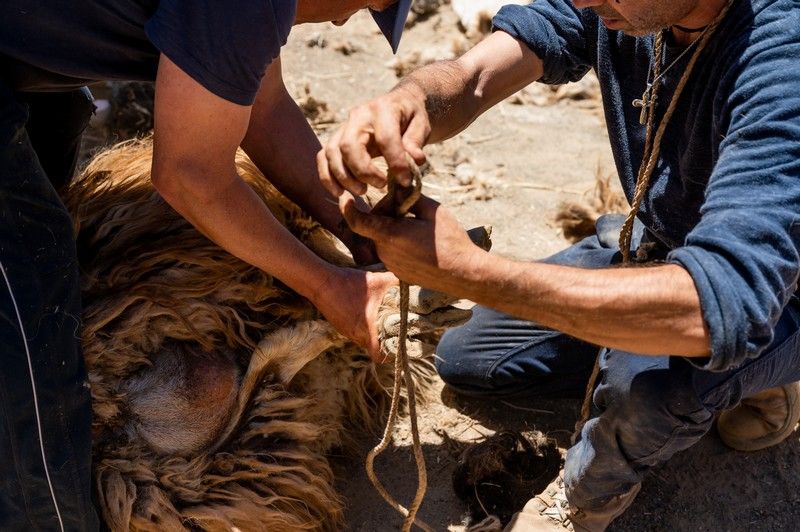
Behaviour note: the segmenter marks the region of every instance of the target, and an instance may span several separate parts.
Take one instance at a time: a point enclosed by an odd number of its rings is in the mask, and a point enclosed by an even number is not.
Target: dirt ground
[[[532,87],[494,107],[457,138],[426,148],[433,172],[425,178],[425,192],[452,208],[465,226],[493,225],[494,253],[524,260],[546,257],[568,245],[553,219],[560,203],[590,197],[598,175],[615,175],[595,83],[591,80],[556,92],[544,87]],[[796,530],[800,509],[800,444],[796,435],[772,449],[755,453],[738,453],[725,448],[713,430],[699,443],[646,475],[641,493],[629,511],[610,528],[615,531],[674,530]],[[471,46],[448,3],[432,10],[407,29],[397,57],[393,57],[368,16],[360,13],[339,29],[329,24],[296,26],[281,56],[288,89],[303,103],[317,109],[316,129],[324,139],[352,106],[389,89],[397,82],[397,73],[425,61],[449,57]],[[511,403],[473,400],[457,396],[438,382],[419,414],[429,482],[420,517],[437,530],[463,530],[466,507],[453,493],[451,476],[462,448],[502,429],[539,430],[554,438],[565,451],[581,405],[577,399]],[[339,489],[347,502],[347,520],[350,530],[367,532],[398,530],[402,520],[375,492],[364,473],[363,458],[380,436],[365,433],[357,449],[334,459]],[[387,487],[406,503],[412,498],[417,482],[408,423],[404,418],[394,435],[393,444],[378,461],[377,471]]]
[[[589,82],[554,93],[545,87],[533,87],[493,108],[457,138],[426,149],[434,172],[426,178],[425,192],[452,207],[465,226],[492,224],[495,253],[526,260],[540,259],[568,245],[553,222],[559,203],[585,198],[593,188],[597,174],[615,174],[595,85]],[[773,449],[755,453],[738,453],[725,448],[713,430],[701,442],[646,475],[641,493],[630,510],[612,526],[612,530],[796,530],[800,511],[800,444],[796,435]],[[443,5],[407,29],[397,57],[393,57],[367,16],[358,15],[339,29],[327,24],[296,27],[282,56],[288,88],[299,96],[305,96],[305,86],[316,100],[326,103],[334,123],[318,126],[322,136],[344,118],[350,106],[391,88],[397,81],[396,71],[433,58],[445,58],[470,46],[449,5]],[[419,415],[429,479],[428,492],[419,516],[438,530],[462,530],[466,507],[453,493],[451,478],[457,456],[464,446],[502,429],[540,430],[554,438],[565,450],[580,407],[578,399],[515,403],[471,400],[459,397],[439,384]],[[377,435],[365,435],[356,454],[335,460],[339,486],[348,503],[347,518],[351,531],[397,530],[402,520],[379,497],[364,474],[363,456],[378,440]],[[378,472],[387,486],[403,501],[411,501],[417,483],[407,419],[395,432],[393,445],[378,461]]]

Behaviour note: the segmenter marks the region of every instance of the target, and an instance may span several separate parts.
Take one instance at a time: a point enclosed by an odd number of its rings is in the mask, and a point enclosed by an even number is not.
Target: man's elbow
[[[155,189],[166,202],[174,206],[177,201],[185,196],[185,189],[187,188],[188,178],[184,173],[169,165],[159,165],[154,162],[151,172],[151,181]]]
[[[181,204],[189,202],[202,205],[213,201],[218,198],[223,185],[220,173],[212,169],[199,166],[195,164],[163,163],[158,163],[154,161],[151,173],[151,182],[156,190],[166,202],[175,207]]]

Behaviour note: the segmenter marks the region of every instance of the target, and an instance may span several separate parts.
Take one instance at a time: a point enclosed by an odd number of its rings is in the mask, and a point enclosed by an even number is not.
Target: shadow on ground
[[[695,446],[672,457],[667,463],[645,474],[642,490],[631,508],[609,528],[610,532],[631,531],[678,531],[800,530],[800,440],[797,432],[781,444],[770,449],[753,453],[735,452],[724,446],[713,429]],[[445,387],[440,398],[442,404],[474,420],[471,437],[464,439],[463,429],[445,431],[441,443],[423,445],[428,467],[428,493],[419,516],[436,530],[461,530],[467,512],[466,505],[457,498],[452,487],[452,474],[459,455],[466,445],[499,430],[541,431],[556,440],[562,450],[566,449],[580,409],[580,400],[491,401],[458,396]],[[378,495],[363,472],[363,457],[379,437],[366,436],[359,441],[354,455],[333,460],[337,478],[344,479],[342,492],[348,501],[359,500],[346,511],[349,528],[354,531],[399,530],[402,520]],[[377,462],[378,475],[402,501],[411,501],[416,487],[415,467],[410,447],[390,447]]]

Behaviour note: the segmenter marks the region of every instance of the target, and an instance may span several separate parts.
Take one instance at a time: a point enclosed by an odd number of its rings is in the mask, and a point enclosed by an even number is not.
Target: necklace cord
[[[666,129],[674,113],[681,95],[698,60],[719,25],[727,14],[733,2],[729,1],[714,21],[699,38],[699,43],[688,64],[673,94],[669,105],[654,135],[653,130],[658,88],[658,84],[653,85],[649,108],[645,146],[642,163],[638,173],[631,209],[623,225],[619,241],[619,245],[624,264],[630,261],[630,249],[634,219],[636,218],[660,154],[661,143]],[[655,42],[655,54],[657,58],[654,64],[654,68],[658,68],[661,62],[661,55],[663,51],[665,30],[659,33]],[[661,76],[654,76],[656,80]]]
[[[709,27],[707,26],[703,26],[696,28],[689,28],[684,26],[678,25],[674,25],[670,28],[674,28],[684,33],[699,33],[707,29]]]

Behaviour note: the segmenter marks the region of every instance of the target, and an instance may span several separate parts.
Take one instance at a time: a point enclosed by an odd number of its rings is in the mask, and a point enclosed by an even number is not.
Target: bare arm
[[[247,130],[242,143],[243,149],[275,187],[345,243],[358,263],[369,263],[378,262],[372,247],[366,240],[358,238],[344,223],[334,198],[320,183],[315,157],[322,146],[299,108],[286,89],[282,76],[280,58],[268,67],[253,105]]]
[[[491,307],[547,326],[595,344],[641,354],[656,355],[666,354],[693,357],[709,356],[710,342],[702,317],[699,299],[693,280],[685,269],[673,264],[642,268],[633,267],[592,270],[537,263],[521,263],[482,253],[482,260],[477,261],[476,271],[464,274],[480,281],[467,283],[465,296]]]
[[[378,348],[375,315],[388,279],[334,266],[322,260],[297,240],[273,217],[268,208],[236,172],[234,161],[235,152],[246,132],[250,117],[250,107],[233,104],[207,91],[162,54],[156,84],[154,153],[152,173],[153,182],[159,192],[170,205],[208,237],[232,254],[280,279],[297,292],[309,298],[339,331],[376,353]]]
[[[402,184],[410,182],[406,152],[419,163],[424,161],[423,145],[440,141],[461,131],[486,110],[522,87],[542,76],[542,62],[529,48],[506,33],[497,31],[457,60],[437,62],[417,70],[404,79],[390,92],[352,110],[348,119],[332,137],[317,158],[320,176],[325,187],[333,194],[338,195],[345,189],[356,194],[364,193],[367,184],[380,187],[386,184],[386,176],[371,162],[374,157],[383,156]]]
[[[231,103],[207,91],[162,55],[157,79],[155,109],[156,115],[153,172],[153,182],[161,194],[174,208],[207,236],[236,256],[280,278],[299,293],[310,297],[319,287],[317,270],[326,268],[322,261],[298,242],[277,222],[263,203],[238,175],[234,165],[235,152],[245,134],[251,108]]]
[[[425,108],[432,128],[426,143],[436,143],[451,137],[462,131],[484,112],[515,92],[540,78],[543,72],[542,62],[526,45],[500,30],[488,37],[456,60],[439,62],[412,72],[398,84],[394,90],[416,93],[418,98],[424,98]]]
[[[517,262],[488,254],[471,243],[456,220],[447,210],[428,198],[423,198],[414,210],[418,218],[400,220],[365,214],[355,209],[347,194],[340,200],[348,222],[355,231],[375,240],[380,257],[389,268],[403,280],[462,297],[525,319],[531,320],[594,344],[642,354],[657,355],[708,356],[710,351],[709,335],[702,317],[699,298],[691,276],[678,265],[590,270],[547,264]]]

